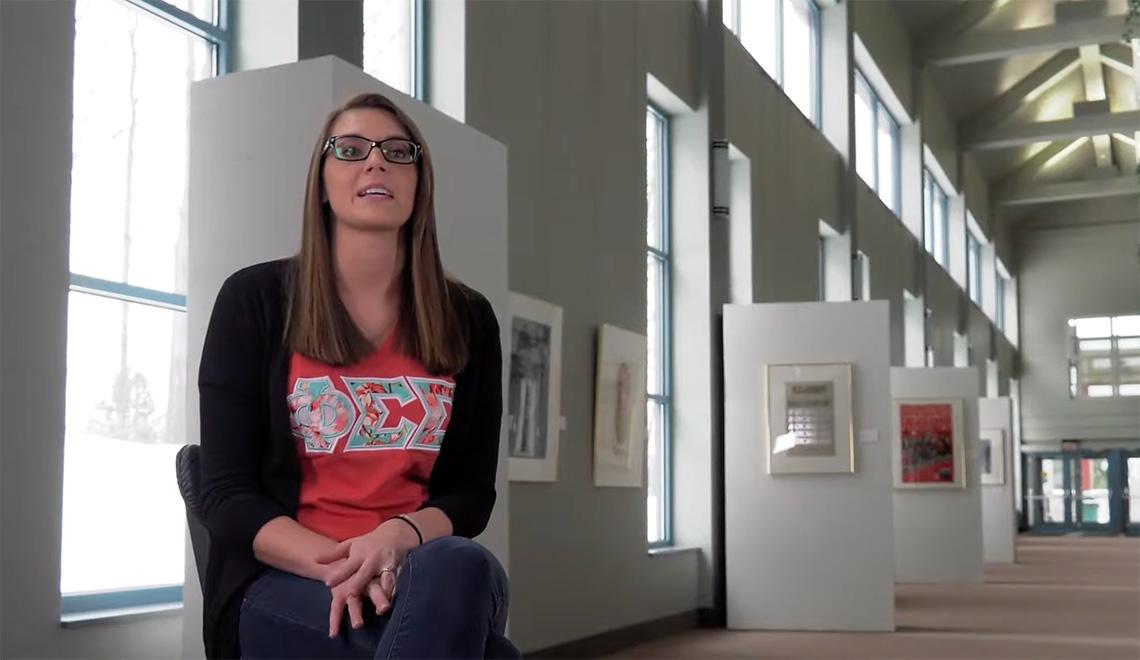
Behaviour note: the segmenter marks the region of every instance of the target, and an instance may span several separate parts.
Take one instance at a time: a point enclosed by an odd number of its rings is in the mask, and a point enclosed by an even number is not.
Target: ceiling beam
[[[962,147],[973,150],[1000,149],[1021,146],[1038,142],[1069,139],[1105,134],[1134,132],[1140,124],[1140,111],[1129,111],[1117,113],[1079,116],[1070,119],[1003,126],[979,135],[963,142]]]
[[[1085,103],[1075,104],[1074,114],[1080,116],[1085,114],[1084,110],[1094,110],[1090,114],[1094,114],[1098,111],[1109,111],[1104,78],[1104,70],[1100,55],[1101,51],[1099,44],[1080,46],[1080,57],[1085,96]],[[1093,136],[1093,140],[1097,167],[1108,167],[1112,165],[1111,141],[1107,133]]]
[[[1003,5],[1007,4],[1009,0],[976,0],[968,2],[964,2],[936,20],[934,26],[925,31],[918,43],[927,44],[942,43],[955,38],[979,23]]]
[[[1073,48],[1058,53],[1029,73],[990,103],[960,129],[960,134],[969,139],[992,129],[1008,118],[1026,102],[1030,102],[1055,85],[1078,68],[1081,64],[1079,52]]]
[[[1130,77],[1134,75],[1133,59],[1131,51],[1128,47],[1123,44],[1107,44],[1101,48],[1101,60],[1104,65],[1114,69]]]
[[[989,31],[964,34],[953,40],[934,44],[922,52],[922,59],[928,64],[945,66],[965,64],[1010,58],[1017,56],[1077,47],[1084,45],[1120,41],[1125,25],[1125,15],[1119,15],[1071,21],[1039,27],[1007,31]]]
[[[1008,206],[1050,203],[1129,195],[1140,194],[1140,178],[1133,176],[1119,176],[1119,177],[1072,182],[1055,183],[1021,187],[1006,191],[996,200],[998,204]]]

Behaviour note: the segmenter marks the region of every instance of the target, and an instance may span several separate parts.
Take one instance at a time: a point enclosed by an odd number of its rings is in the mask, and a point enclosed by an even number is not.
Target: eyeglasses
[[[382,155],[386,161],[396,164],[412,164],[418,161],[422,150],[419,145],[409,140],[401,138],[391,138],[376,142],[360,136],[352,135],[330,137],[326,142],[324,148],[325,153],[331,152],[336,159],[344,161],[362,161],[368,158],[373,148],[379,148]]]

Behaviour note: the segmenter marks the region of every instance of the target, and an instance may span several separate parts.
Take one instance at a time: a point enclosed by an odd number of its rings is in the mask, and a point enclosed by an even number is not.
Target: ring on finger
[[[379,576],[383,576],[383,574],[388,573],[392,573],[395,578],[395,574],[396,575],[398,567],[394,566],[380,568]]]

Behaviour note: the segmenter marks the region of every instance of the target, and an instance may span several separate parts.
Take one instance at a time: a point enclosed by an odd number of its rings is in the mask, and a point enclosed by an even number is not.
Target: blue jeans
[[[434,540],[409,553],[403,563],[392,608],[381,617],[365,597],[364,627],[352,630],[346,610],[337,638],[327,636],[331,593],[323,583],[270,568],[249,586],[242,604],[239,625],[239,638],[242,658],[349,658],[372,659],[405,658],[521,658],[521,654],[504,636],[508,607],[508,585],[504,570],[493,555],[474,541],[454,536]]]

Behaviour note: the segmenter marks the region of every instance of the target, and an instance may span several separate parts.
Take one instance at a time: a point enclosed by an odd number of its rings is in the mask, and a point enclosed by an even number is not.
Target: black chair
[[[179,450],[176,456],[176,475],[179,489],[185,505],[192,549],[199,578],[200,587],[204,588],[204,583],[210,543],[208,532],[201,521],[200,498],[201,475],[200,468],[200,447],[196,445],[186,445]]]

